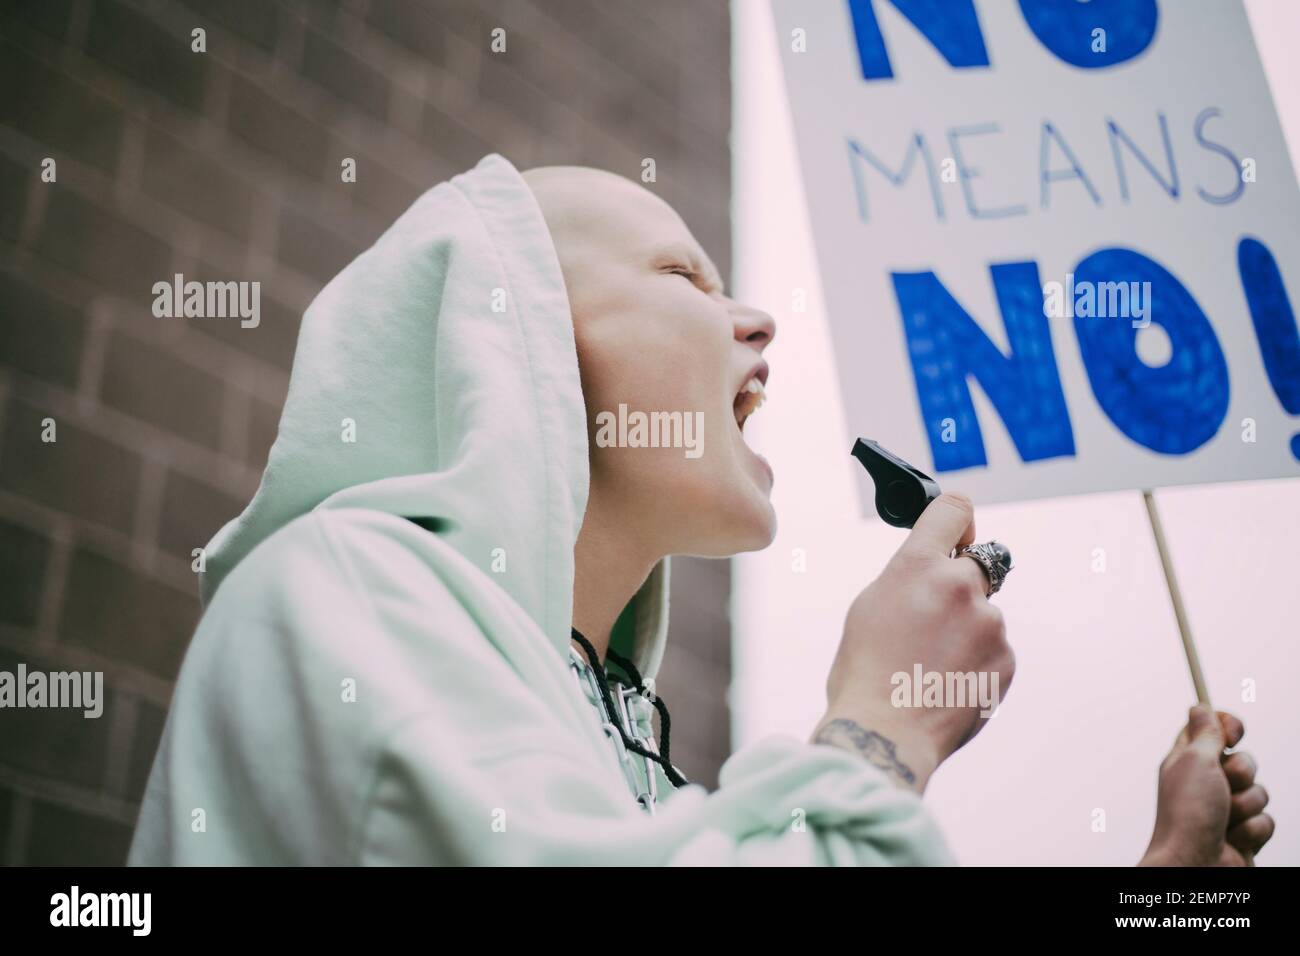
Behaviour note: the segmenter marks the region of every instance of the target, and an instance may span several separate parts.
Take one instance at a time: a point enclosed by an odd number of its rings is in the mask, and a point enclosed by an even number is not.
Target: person
[[[732,753],[713,792],[689,781],[671,759],[671,715],[653,685],[667,643],[669,562],[675,553],[720,557],[768,546],[775,534],[770,468],[746,446],[743,427],[764,397],[773,318],[728,297],[719,274],[676,212],[645,188],[608,172],[567,166],[520,171],[496,153],[424,195],[317,296],[304,317],[280,426],[260,487],[244,512],[219,531],[201,555],[204,614],[184,659],[130,850],[131,864],[948,864],[956,862],[921,796],[933,771],[983,726],[976,708],[892,709],[887,677],[920,661],[928,670],[997,672],[1005,692],[1015,661],[980,563],[952,554],[975,539],[971,502],[951,493],[932,503],[881,575],[853,600],[827,684],[826,714],[807,739],[777,734]],[[1239,721],[1194,718],[1161,772],[1158,821],[1146,863],[1236,862],[1272,832],[1262,793],[1241,753],[1220,764],[1222,745],[1240,739]],[[654,443],[625,424],[638,412],[663,426]]]

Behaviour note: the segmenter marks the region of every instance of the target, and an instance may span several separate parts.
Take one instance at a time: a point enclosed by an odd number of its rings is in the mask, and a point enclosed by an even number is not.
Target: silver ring
[[[1010,551],[1006,546],[996,541],[992,541],[985,543],[978,543],[958,549],[957,556],[967,556],[977,561],[984,570],[989,582],[987,596],[991,596],[1000,590],[1009,572],[1013,568]]]

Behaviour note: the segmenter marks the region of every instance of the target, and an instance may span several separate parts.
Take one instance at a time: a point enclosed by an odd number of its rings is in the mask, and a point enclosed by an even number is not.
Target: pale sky
[[[1130,865],[1145,849],[1154,817],[1157,768],[1195,699],[1140,491],[982,507],[976,514],[980,541],[995,537],[1011,546],[1017,567],[998,597],[1018,659],[1016,679],[997,718],[935,775],[926,796],[960,861],[967,864]],[[773,463],[780,532],[769,550],[735,558],[733,735],[738,746],[775,732],[807,737],[824,707],[824,684],[849,602],[878,572],[905,532],[861,519],[831,349],[767,0],[733,0],[735,293],[776,316],[779,335],[766,354],[772,366],[768,403],[746,427],[746,439]],[[1295,543],[1300,537],[1300,480],[1171,488],[1156,494],[1214,703],[1241,716],[1279,829],[1258,863],[1300,864],[1300,775],[1295,742],[1300,733],[1300,631],[1297,627]],[[1293,161],[1300,156],[1300,72],[1292,46],[1300,31],[1300,2],[1251,0],[1246,5]],[[809,290],[807,312],[789,311],[793,287]],[[1241,702],[1242,679],[1256,681],[1258,700]],[[1106,811],[1106,833],[1091,832],[1095,808]],[[807,572],[791,570],[796,547],[806,552]],[[1105,550],[1106,572],[1092,570],[1096,548]]]

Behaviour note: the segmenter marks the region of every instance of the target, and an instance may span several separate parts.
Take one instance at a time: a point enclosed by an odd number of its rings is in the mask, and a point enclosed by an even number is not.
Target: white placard
[[[773,0],[774,16],[849,428],[845,455],[857,434],[875,439],[937,478],[986,502],[1127,488],[1300,475],[1300,340],[1294,311],[1300,302],[1300,194],[1243,8],[1232,0]],[[873,514],[870,482],[862,475],[863,513]]]

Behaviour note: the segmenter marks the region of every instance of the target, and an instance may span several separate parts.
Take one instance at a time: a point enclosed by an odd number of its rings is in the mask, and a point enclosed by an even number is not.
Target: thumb
[[[973,540],[974,507],[969,498],[961,494],[944,493],[932,501],[921,513],[902,548],[912,552],[947,557],[954,548]]]
[[[1210,706],[1205,704],[1198,704],[1190,708],[1187,729],[1190,745],[1209,752],[1217,759],[1221,754],[1226,745],[1222,724]]]

